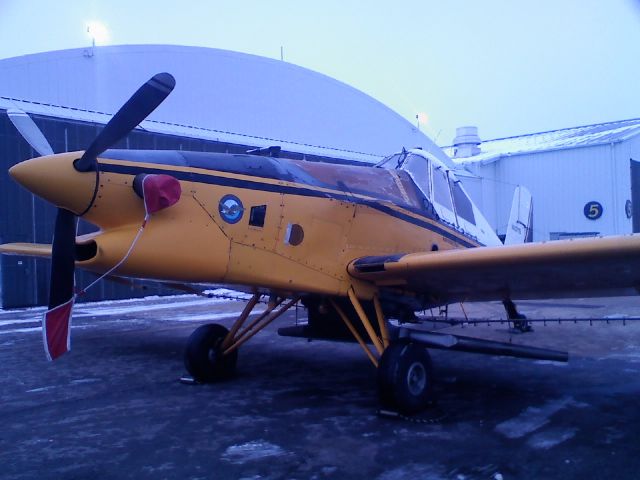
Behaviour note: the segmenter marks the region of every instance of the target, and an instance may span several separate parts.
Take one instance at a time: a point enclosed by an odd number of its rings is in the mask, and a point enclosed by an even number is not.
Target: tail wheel
[[[193,378],[199,382],[207,383],[230,378],[234,375],[236,367],[238,353],[237,349],[226,355],[222,355],[222,344],[230,330],[219,324],[208,324],[199,327],[190,336],[185,350],[184,361],[186,369]]]
[[[378,370],[378,385],[380,401],[383,407],[397,410],[401,413],[409,415],[417,413],[427,407],[432,397],[433,387],[431,368],[431,361],[428,351],[423,347],[417,344],[408,342],[396,342],[387,347],[380,359]]]

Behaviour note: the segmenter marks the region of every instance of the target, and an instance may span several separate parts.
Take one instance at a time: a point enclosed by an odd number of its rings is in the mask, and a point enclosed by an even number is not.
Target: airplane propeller
[[[52,249],[52,261],[50,281],[49,308],[43,320],[43,334],[48,358],[52,360],[67,352],[70,346],[69,327],[74,298],[75,242],[78,216],[73,212],[63,208],[58,208],[55,225]],[[110,120],[79,159],[74,161],[74,168],[80,172],[95,171],[98,176],[97,157],[129,133],[164,101],[175,87],[175,78],[168,73],[160,73],[155,75],[137,90]],[[27,114],[18,110],[11,110],[8,114],[12,122],[28,143],[41,155],[52,155],[53,151],[42,133]],[[81,217],[88,209],[84,211],[79,214]]]

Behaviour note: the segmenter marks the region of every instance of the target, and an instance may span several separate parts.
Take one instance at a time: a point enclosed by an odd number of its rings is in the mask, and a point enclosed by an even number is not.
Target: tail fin
[[[532,237],[533,207],[531,194],[528,189],[522,186],[518,186],[515,190],[504,244],[509,245],[524,243],[532,241]]]

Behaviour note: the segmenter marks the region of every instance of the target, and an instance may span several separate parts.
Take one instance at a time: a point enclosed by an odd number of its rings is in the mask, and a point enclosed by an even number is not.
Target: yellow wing
[[[393,287],[423,295],[434,304],[461,301],[515,299],[632,295],[640,293],[640,234],[614,237],[604,237],[457,250],[403,254],[375,257],[364,257],[354,260],[349,266],[349,273],[356,278],[373,282],[379,286]]]
[[[52,250],[52,244],[19,243],[10,243],[6,244],[0,245],[0,254],[28,256],[50,258]]]

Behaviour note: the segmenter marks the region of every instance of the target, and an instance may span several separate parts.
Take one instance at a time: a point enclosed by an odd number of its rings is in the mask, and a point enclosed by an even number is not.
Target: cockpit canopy
[[[432,205],[434,210],[441,219],[461,230],[476,236],[483,236],[488,229],[493,234],[486,221],[473,203],[464,189],[460,181],[451,170],[438,159],[428,152],[416,150],[405,151],[387,157],[377,164],[376,167],[405,172],[409,175],[417,187]]]

